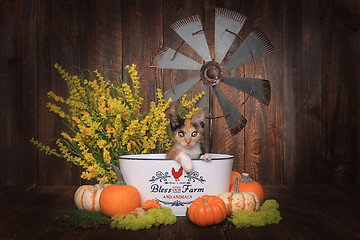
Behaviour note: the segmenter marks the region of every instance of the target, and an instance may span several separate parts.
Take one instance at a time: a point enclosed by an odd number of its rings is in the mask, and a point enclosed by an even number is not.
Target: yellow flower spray
[[[143,98],[139,94],[140,84],[136,65],[126,66],[132,82],[132,86],[121,81],[112,82],[106,79],[96,69],[92,74],[89,70],[81,71],[79,75],[71,75],[56,63],[55,68],[67,83],[70,95],[67,100],[50,91],[47,96],[56,103],[47,103],[48,110],[61,118],[69,130],[61,133],[61,137],[56,140],[57,149],[53,149],[33,139],[30,140],[41,150],[50,155],[54,155],[63,158],[81,167],[83,171],[81,177],[85,179],[94,179],[112,183],[116,182],[116,175],[110,166],[111,163],[119,167],[118,156],[127,154],[158,153],[167,151],[171,147],[172,139],[167,132],[169,121],[166,117],[165,112],[171,101],[165,102],[161,89],[157,89],[157,104],[151,101],[149,112],[140,113]],[[91,74],[91,80],[86,79],[83,75],[85,71]],[[66,105],[61,108],[58,104]],[[64,109],[69,109],[67,113]]]
[[[194,95],[191,99],[190,97],[191,97],[190,93],[187,93],[183,95],[180,101],[179,107],[177,112],[178,112],[179,115],[186,118],[191,118],[199,109],[199,107],[194,107],[197,102],[203,97],[205,96],[205,92],[203,91],[198,94]],[[186,113],[187,111],[187,115]]]

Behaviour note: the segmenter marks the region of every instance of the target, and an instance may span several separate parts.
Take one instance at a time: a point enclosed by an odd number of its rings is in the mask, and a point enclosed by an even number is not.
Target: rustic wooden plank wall
[[[169,27],[173,22],[196,14],[200,14],[208,38],[213,34],[214,7],[231,8],[249,17],[240,35],[245,38],[254,27],[262,29],[276,49],[275,53],[257,61],[255,70],[253,63],[239,68],[231,74],[269,79],[271,83],[272,93],[270,106],[266,108],[251,98],[243,105],[246,95],[222,85],[222,89],[239,108],[248,120],[245,129],[233,138],[230,134],[223,118],[215,121],[213,152],[233,154],[236,158],[234,165],[235,170],[248,172],[264,184],[341,183],[360,183],[359,116],[360,3],[356,0],[281,1],[259,0],[254,1],[236,0],[221,1],[211,0],[184,1],[180,0],[134,0],[120,1],[68,0],[44,1],[40,0],[5,0],[0,2],[0,104],[2,112],[0,119],[1,133],[0,185],[24,184],[76,185],[81,183],[79,169],[67,162],[38,152],[29,141],[32,136],[44,142],[54,137],[64,127],[61,122],[48,112],[45,106],[47,100],[46,93],[51,90],[63,96],[67,94],[64,83],[54,70],[53,65],[56,61],[64,67],[75,65],[83,68],[104,70],[113,66],[120,69],[128,64],[137,64],[142,86],[141,91],[146,97],[146,107],[155,97],[156,87],[165,90],[192,77],[195,73],[152,69],[149,62],[162,46],[177,48],[182,41]],[[200,60],[188,46],[183,46],[181,52]],[[215,107],[217,117],[223,115],[217,103]],[[209,45],[213,51],[213,40],[209,38]]]

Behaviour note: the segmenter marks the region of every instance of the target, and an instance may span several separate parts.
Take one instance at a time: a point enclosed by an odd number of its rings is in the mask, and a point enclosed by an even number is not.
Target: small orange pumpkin
[[[240,173],[236,171],[232,171],[231,174],[230,182],[230,186],[229,190],[230,192],[233,191],[235,183],[235,179],[237,176],[240,180],[241,179],[241,175]]]
[[[237,211],[258,211],[260,206],[260,201],[258,197],[255,193],[251,192],[239,192],[239,179],[237,176],[235,179],[235,188],[233,192],[225,192],[218,195],[218,197],[222,199],[226,205],[226,209],[227,215],[231,215],[233,213]]]
[[[121,174],[119,169],[115,165],[111,164],[117,175],[118,179],[117,184],[111,185],[105,188],[101,193],[99,201],[101,211],[105,216],[111,217],[120,214],[127,214],[133,211],[138,207],[140,207],[141,203],[141,197],[139,191],[134,187],[130,185],[118,185],[120,178]]]
[[[260,203],[261,205],[264,201],[265,196],[264,191],[260,183],[257,182],[252,179],[249,174],[245,173],[242,173],[239,182],[239,191],[242,192],[253,192],[259,197]],[[230,192],[235,190],[233,186],[230,188]]]
[[[148,199],[150,200],[146,200],[141,206],[141,208],[142,208],[147,211],[148,210],[153,208],[157,208],[161,206],[158,201],[157,201],[154,199]]]
[[[204,195],[200,198],[195,199],[188,209],[188,215],[191,222],[199,226],[203,227],[221,223],[226,219],[226,208],[225,204],[219,197],[215,196]]]

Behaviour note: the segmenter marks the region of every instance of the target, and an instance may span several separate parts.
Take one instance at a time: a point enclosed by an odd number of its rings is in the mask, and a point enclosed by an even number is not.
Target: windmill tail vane
[[[197,84],[203,84],[202,90],[208,96],[208,101],[203,98],[197,103],[197,107],[204,107],[209,103],[209,108],[210,129],[213,125],[211,121],[215,118],[213,112],[213,99],[215,94],[227,124],[232,135],[236,135],[245,127],[247,120],[221,89],[218,85],[225,84],[249,95],[244,102],[245,103],[249,97],[253,97],[264,105],[269,106],[271,94],[270,82],[265,79],[233,76],[225,78],[224,73],[249,63],[254,62],[256,72],[256,60],[274,52],[274,48],[266,36],[260,29],[256,28],[243,40],[239,34],[246,20],[245,16],[233,10],[222,8],[215,8],[214,45],[214,59],[212,59],[199,14],[197,15],[183,19],[177,21],[170,26],[183,41],[176,50],[168,47],[163,48],[154,56],[151,66],[162,69],[179,70],[198,71],[199,75],[191,79],[185,81],[164,93],[165,101],[172,97],[173,103],[180,99],[184,94]],[[200,63],[186,56],[179,51],[183,43],[187,43],[202,59],[204,63]],[[234,41],[239,39],[240,37],[242,41],[240,45],[233,53],[229,51]]]

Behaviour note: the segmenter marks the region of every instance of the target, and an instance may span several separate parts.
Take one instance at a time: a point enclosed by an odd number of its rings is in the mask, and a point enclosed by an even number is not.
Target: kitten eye
[[[182,138],[185,136],[185,133],[183,132],[179,132],[178,135],[181,139]]]
[[[199,134],[197,133],[199,132],[196,131],[192,132],[191,136],[194,137],[195,137]]]

